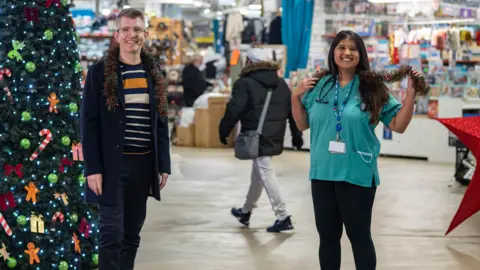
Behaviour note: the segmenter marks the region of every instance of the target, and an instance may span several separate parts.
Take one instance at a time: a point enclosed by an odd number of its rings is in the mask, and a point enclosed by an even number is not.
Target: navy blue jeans
[[[374,181],[371,187],[362,187],[345,182],[316,180],[311,180],[311,186],[316,225],[320,240],[319,254],[320,266],[321,270],[339,270],[341,265],[341,247],[340,242],[343,232],[343,225],[345,225],[346,232],[352,247],[356,268],[356,270],[376,270],[376,254],[374,244],[371,235],[371,229],[372,209],[376,192],[376,187]]]
[[[154,163],[153,154],[146,155],[124,155],[122,162],[122,167],[119,180],[118,201],[113,205],[100,205],[100,226],[99,249],[99,270],[130,270],[134,268],[134,263],[140,242],[140,232],[143,226],[146,215],[146,205],[150,188],[151,180],[153,179]]]

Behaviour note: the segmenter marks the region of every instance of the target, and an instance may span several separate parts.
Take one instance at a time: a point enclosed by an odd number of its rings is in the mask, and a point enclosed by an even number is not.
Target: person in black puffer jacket
[[[272,208],[275,213],[277,219],[271,227],[267,228],[267,232],[278,232],[293,229],[291,219],[286,209],[285,203],[281,197],[276,182],[272,166],[272,157],[279,155],[283,152],[284,137],[288,119],[292,138],[292,145],[299,150],[303,144],[302,134],[298,129],[291,113],[291,92],[285,81],[278,76],[279,65],[270,60],[271,50],[256,48],[248,50],[246,66],[242,69],[240,78],[234,83],[231,99],[227,105],[225,113],[219,125],[219,136],[222,143],[227,144],[227,138],[234,128],[238,121],[240,121],[242,133],[248,130],[256,130],[269,88],[273,89],[264,124],[260,141],[259,157],[253,160],[251,184],[247,196],[246,202],[242,208],[233,208],[231,212],[241,223],[248,226],[251,213],[261,195],[262,189],[265,188],[272,204]]]

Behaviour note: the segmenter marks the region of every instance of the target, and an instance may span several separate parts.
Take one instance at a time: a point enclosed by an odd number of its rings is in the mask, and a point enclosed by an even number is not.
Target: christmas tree
[[[96,237],[98,232],[96,207],[85,203],[83,199],[85,182],[79,134],[79,107],[81,99],[82,68],[77,47],[78,36],[75,31],[75,25],[69,13],[69,6],[66,0],[0,0],[0,226],[0,269],[94,269],[98,261]]]

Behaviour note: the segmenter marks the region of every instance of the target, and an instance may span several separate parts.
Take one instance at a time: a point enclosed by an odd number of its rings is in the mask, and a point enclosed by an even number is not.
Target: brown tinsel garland
[[[385,71],[381,72],[371,71],[363,71],[359,73],[360,79],[369,83],[389,83],[396,82],[400,81],[407,76],[411,76],[413,80],[413,86],[417,95],[424,96],[428,94],[430,87],[423,76],[414,74],[414,71],[411,66],[401,66],[400,68],[392,71]],[[313,77],[320,79],[325,76],[331,74],[330,70],[321,68],[316,71]]]
[[[106,97],[107,106],[110,111],[115,109],[115,107],[119,106],[117,93],[118,74],[117,76],[118,62],[120,49],[118,45],[110,48],[107,52],[105,58],[105,63],[104,74],[105,78],[104,85],[104,94]],[[156,101],[157,111],[163,116],[168,116],[167,86],[166,81],[162,75],[160,66],[153,57],[143,52],[141,54],[142,61],[147,73],[153,80],[155,84],[154,87],[154,98]]]

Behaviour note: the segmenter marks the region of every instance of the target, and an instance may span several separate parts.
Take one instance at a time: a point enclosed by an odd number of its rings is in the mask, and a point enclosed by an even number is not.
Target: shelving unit
[[[114,40],[114,35],[80,35],[79,49],[80,51],[80,59],[84,69],[86,69],[93,64],[98,61],[103,57],[104,53],[109,47]]]
[[[184,37],[183,36],[183,25],[182,21],[169,18],[152,18],[149,22],[149,26],[147,30],[149,33],[149,37],[147,41],[147,46],[152,46],[151,44],[157,43],[155,51],[152,54],[164,60],[167,66],[174,66],[182,64],[184,55],[183,50]],[[165,47],[166,43],[170,43],[166,49],[161,47]],[[163,49],[156,49],[157,48],[161,48]]]

